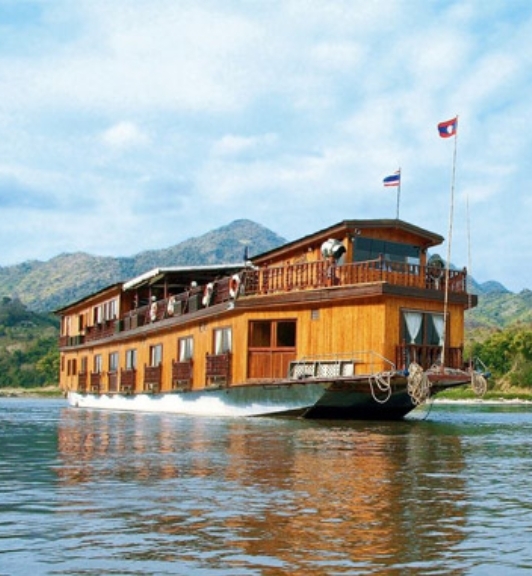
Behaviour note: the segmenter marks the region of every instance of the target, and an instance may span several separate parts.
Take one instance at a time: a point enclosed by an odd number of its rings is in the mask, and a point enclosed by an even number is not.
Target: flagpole
[[[458,128],[458,115],[456,115],[456,127],[454,137],[454,143],[451,184],[450,199],[449,225],[448,234],[447,259],[445,271],[444,309],[443,328],[443,339],[441,361],[442,371],[445,366],[446,347],[447,333],[449,285],[451,254],[452,237],[453,227],[454,203],[456,164],[457,150]]]
[[[400,203],[401,183],[401,167],[399,167],[399,184],[397,188],[397,202],[396,215],[396,219],[399,220],[399,211]]]

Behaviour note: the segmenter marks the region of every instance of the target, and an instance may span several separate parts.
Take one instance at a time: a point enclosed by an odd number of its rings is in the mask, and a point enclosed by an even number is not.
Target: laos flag
[[[440,137],[444,138],[448,138],[456,135],[457,131],[458,117],[454,117],[456,118],[446,121],[442,122],[438,124],[438,129]]]

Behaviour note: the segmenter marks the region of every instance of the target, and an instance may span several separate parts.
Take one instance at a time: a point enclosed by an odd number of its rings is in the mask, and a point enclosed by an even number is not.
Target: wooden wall
[[[126,350],[137,348],[137,389],[143,378],[144,366],[150,364],[150,347],[161,344],[163,352],[162,390],[171,390],[171,362],[178,359],[178,338],[192,335],[194,342],[194,388],[202,388],[205,382],[206,354],[214,354],[214,329],[232,326],[232,383],[243,383],[248,375],[248,329],[250,320],[297,320],[296,354],[297,358],[372,351],[394,362],[397,345],[401,344],[400,316],[403,309],[443,313],[443,303],[412,298],[381,296],[330,305],[325,301],[321,304],[307,304],[296,309],[280,308],[251,312],[227,311],[206,323],[199,321],[153,334],[147,333],[135,339],[118,341],[99,345],[96,340],[90,348],[62,351],[61,384],[66,388],[77,388],[77,375],[66,376],[67,359],[77,358],[77,372],[81,369],[81,357],[86,356],[88,372],[92,371],[95,354],[102,354],[104,374],[109,370],[109,353],[118,351],[120,368],[125,368]],[[463,343],[463,305],[450,305],[449,342],[450,347],[460,347]],[[360,357],[359,373],[391,368],[387,363],[368,364],[376,361],[375,355],[372,359]]]

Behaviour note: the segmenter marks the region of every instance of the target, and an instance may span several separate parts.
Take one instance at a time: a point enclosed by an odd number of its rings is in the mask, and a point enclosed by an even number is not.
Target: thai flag
[[[400,176],[401,174],[399,170],[392,175],[388,176],[383,179],[383,185],[386,187],[396,187],[400,185]]]
[[[448,138],[456,135],[457,131],[458,117],[454,117],[456,118],[446,121],[442,122],[438,124],[438,129],[440,137],[444,138]]]

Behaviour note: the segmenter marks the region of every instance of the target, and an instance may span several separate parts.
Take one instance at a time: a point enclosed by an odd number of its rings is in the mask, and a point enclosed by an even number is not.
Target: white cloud
[[[3,250],[0,264],[79,249],[97,253],[120,254],[169,245],[240,217],[249,217],[292,239],[345,218],[393,217],[396,195],[382,188],[382,177],[401,166],[403,173],[401,216],[446,235],[452,143],[437,138],[436,123],[459,113],[457,204],[469,197],[475,222],[475,242],[480,260],[473,268],[516,289],[532,285],[532,272],[497,254],[503,242],[527,258],[520,231],[528,228],[527,169],[532,150],[531,122],[532,6],[470,0],[440,4],[416,0],[330,0],[275,0],[265,3],[217,2],[213,0],[80,0],[35,3],[40,12],[31,23],[2,22],[8,40],[0,48],[0,148],[10,221],[0,233]],[[459,241],[455,253],[458,266],[467,252]],[[28,205],[8,190],[24,190]],[[26,240],[38,230],[38,241]],[[46,217],[47,227],[35,224]]]
[[[144,133],[132,122],[122,121],[107,129],[102,136],[104,143],[111,147],[118,148],[125,148],[139,146],[143,146],[149,143],[149,137]]]

